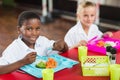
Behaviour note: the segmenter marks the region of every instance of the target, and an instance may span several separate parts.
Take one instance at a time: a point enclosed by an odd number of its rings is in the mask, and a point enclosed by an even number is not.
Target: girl
[[[65,41],[69,47],[70,48],[75,48],[82,45],[86,45],[88,40],[89,40],[96,36],[100,37],[104,34],[99,30],[97,25],[93,24],[95,20],[96,16],[96,4],[88,1],[85,1],[83,2],[78,5],[77,12],[77,20],[78,20],[77,24],[70,29],[65,36]]]

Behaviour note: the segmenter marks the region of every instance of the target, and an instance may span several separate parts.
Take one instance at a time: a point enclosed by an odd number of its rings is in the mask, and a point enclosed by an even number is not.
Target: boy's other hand
[[[59,40],[55,42],[53,46],[53,50],[58,50],[56,51],[64,52],[68,50],[68,47],[64,40]]]

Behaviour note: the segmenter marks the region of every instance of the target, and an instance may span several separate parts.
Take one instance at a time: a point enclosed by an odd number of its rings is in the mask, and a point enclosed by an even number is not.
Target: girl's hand
[[[84,40],[81,40],[78,44],[80,45],[77,47],[82,46],[86,46],[87,44],[88,43]]]
[[[88,43],[84,40],[81,40],[80,42],[76,44],[71,47],[70,48],[70,49],[74,48],[78,48],[80,46],[86,46],[87,44]]]
[[[68,46],[67,45],[64,41],[65,40],[59,40],[55,42],[53,46],[53,50],[58,50],[56,51],[64,52],[68,50]]]
[[[106,31],[103,35],[103,37],[112,37],[113,35],[113,33],[109,31],[107,33]]]
[[[28,54],[21,60],[22,63],[26,65],[26,64],[30,64],[35,61],[36,57],[36,52],[32,52]]]

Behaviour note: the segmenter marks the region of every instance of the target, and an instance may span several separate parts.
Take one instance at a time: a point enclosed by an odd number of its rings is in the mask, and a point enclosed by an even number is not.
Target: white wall
[[[120,7],[120,0],[86,0],[87,1],[99,2],[99,3],[104,5],[115,6]],[[84,0],[78,0],[79,2],[84,1],[86,1]]]
[[[106,0],[106,5],[114,6],[118,7],[119,6],[120,8],[120,0]]]

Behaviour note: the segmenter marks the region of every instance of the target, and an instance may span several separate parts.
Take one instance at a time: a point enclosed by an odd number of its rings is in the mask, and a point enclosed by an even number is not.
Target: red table
[[[93,76],[95,77],[89,76],[90,77],[86,76],[82,76],[82,73],[80,64],[76,64],[78,65],[75,65],[71,68],[67,68],[57,72],[54,74],[54,80],[110,80],[109,77],[109,76],[100,77],[99,75],[99,77]],[[8,74],[0,75],[0,80],[42,80],[42,78],[36,78],[26,73],[23,73],[16,71]],[[78,53],[77,49],[72,49],[67,52],[60,54],[63,56],[76,60],[78,60],[77,54],[78,56],[77,51]],[[102,55],[100,53],[96,53],[94,52],[88,51],[88,55],[95,55],[93,56],[98,55]],[[120,55],[118,51],[117,56],[117,63],[120,63],[120,57],[119,59]]]

